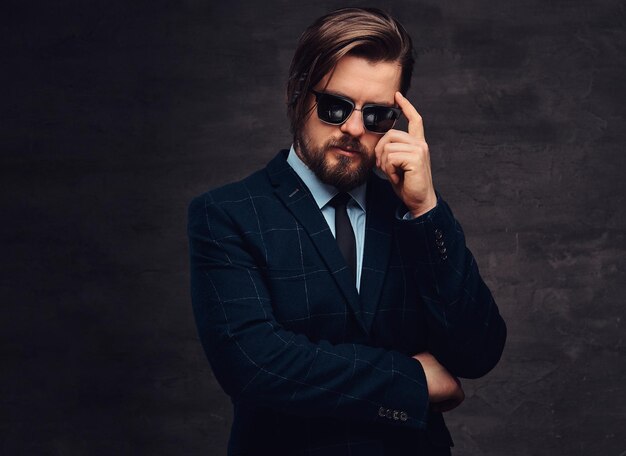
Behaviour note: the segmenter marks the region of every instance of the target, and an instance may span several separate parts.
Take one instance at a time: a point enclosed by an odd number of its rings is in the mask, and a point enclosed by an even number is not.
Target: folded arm
[[[476,378],[484,375],[496,365],[502,353],[506,337],[506,326],[500,314],[489,289],[481,278],[475,259],[466,246],[464,234],[460,225],[455,219],[448,205],[439,197],[435,208],[417,218],[400,222],[399,230],[401,241],[407,250],[407,258],[414,265],[415,279],[419,293],[425,305],[428,324],[429,352],[454,375],[467,378]]]
[[[355,344],[332,344],[326,341],[312,342],[305,336],[286,330],[273,318],[272,297],[263,274],[251,253],[244,234],[245,229],[237,225],[221,207],[213,201],[209,193],[193,200],[189,209],[189,227],[192,301],[200,338],[217,380],[235,402],[246,401],[296,415],[333,416],[392,423],[419,428],[425,428],[428,411],[428,390],[423,368],[419,362],[399,352]]]

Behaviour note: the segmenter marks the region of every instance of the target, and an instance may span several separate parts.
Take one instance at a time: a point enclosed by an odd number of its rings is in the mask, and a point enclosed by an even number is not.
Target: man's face
[[[315,91],[339,95],[352,100],[355,104],[356,108],[342,125],[330,125],[321,121],[318,117],[315,107],[315,95],[308,94],[308,108],[313,108],[302,128],[297,134],[295,148],[299,156],[322,182],[332,185],[343,191],[349,190],[365,182],[376,161],[374,148],[383,135],[371,132],[365,129],[361,112],[356,110],[369,103],[393,106],[395,92],[399,90],[401,73],[401,67],[398,62],[383,62],[373,63],[361,57],[347,55],[340,59],[334,69],[328,74],[314,87]]]

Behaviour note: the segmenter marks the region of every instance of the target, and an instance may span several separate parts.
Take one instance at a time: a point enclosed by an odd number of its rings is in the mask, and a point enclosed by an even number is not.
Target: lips
[[[334,152],[342,155],[347,156],[353,157],[359,155],[367,155],[361,144],[353,138],[349,137],[342,137],[327,144],[327,150],[334,150]]]
[[[358,151],[354,150],[346,149],[338,147],[333,148],[335,152],[336,153],[343,156],[351,157],[355,157],[361,154]]]
[[[356,155],[360,155],[362,152],[359,150],[354,148],[343,146],[336,145],[331,147],[334,149],[338,152],[343,154],[352,156]]]

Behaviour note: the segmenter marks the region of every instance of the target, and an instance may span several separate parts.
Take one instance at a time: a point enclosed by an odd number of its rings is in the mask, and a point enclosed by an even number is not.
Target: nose
[[[340,127],[341,131],[354,137],[359,137],[365,133],[365,130],[361,110],[355,108],[349,117]]]

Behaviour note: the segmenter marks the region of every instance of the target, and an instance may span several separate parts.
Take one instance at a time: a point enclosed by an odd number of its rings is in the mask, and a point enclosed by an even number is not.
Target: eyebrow
[[[350,97],[345,94],[342,93],[337,91],[329,90],[324,89],[323,93],[326,93],[331,95],[335,95],[341,97],[346,98],[350,100],[356,105],[356,102]],[[380,105],[388,107],[394,107],[397,105],[394,103],[389,103],[385,101],[366,101],[363,105],[373,104],[378,105]]]

